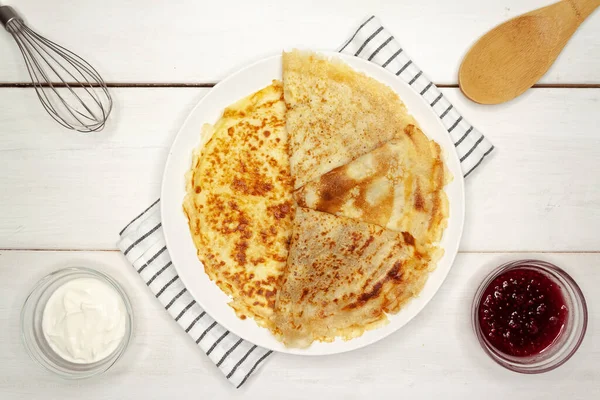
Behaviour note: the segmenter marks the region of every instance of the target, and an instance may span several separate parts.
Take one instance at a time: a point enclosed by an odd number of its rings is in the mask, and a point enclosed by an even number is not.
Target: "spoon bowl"
[[[467,53],[459,70],[459,85],[464,94],[473,101],[483,104],[498,104],[511,100],[520,95],[536,83],[550,68],[570,38],[580,25],[600,4],[600,0],[564,0],[551,5],[535,10],[512,19],[496,27],[479,39]]]

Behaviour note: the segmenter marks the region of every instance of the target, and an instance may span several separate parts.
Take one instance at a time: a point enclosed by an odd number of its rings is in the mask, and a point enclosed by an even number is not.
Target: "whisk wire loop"
[[[102,130],[112,109],[113,101],[105,82],[97,71],[85,60],[73,52],[42,36],[27,26],[11,7],[5,6],[0,6],[0,21],[15,40],[24,59],[26,68],[38,97],[47,113],[60,124],[64,127],[82,132],[92,132]]]

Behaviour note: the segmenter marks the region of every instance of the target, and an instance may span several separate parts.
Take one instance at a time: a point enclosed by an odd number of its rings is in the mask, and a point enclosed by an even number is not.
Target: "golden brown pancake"
[[[190,230],[207,275],[227,294],[232,297],[231,305],[241,318],[252,317],[261,325],[267,325],[273,312],[279,279],[286,265],[293,213],[292,182],[289,171],[288,140],[284,117],[285,109],[281,82],[275,83],[245,98],[225,109],[222,118],[212,127],[206,127],[203,140],[206,144],[196,153],[188,176],[187,193],[183,206],[189,220]]]
[[[386,313],[397,313],[401,306],[420,291],[428,275],[431,255],[420,248],[410,234],[393,232],[374,225],[297,206],[287,268],[278,294],[274,317],[274,333],[289,347],[306,347],[316,340],[328,342],[339,336],[347,340],[361,335],[365,330],[377,327],[387,322]]]
[[[228,107],[214,127],[207,126],[187,177],[187,192],[183,206],[188,218],[191,233],[207,275],[232,299],[230,304],[240,318],[250,317],[273,332],[286,346],[305,347],[316,341],[333,341],[337,336],[349,340],[387,322],[387,314],[397,313],[405,303],[418,294],[442,253],[436,246],[446,225],[448,206],[443,188],[449,179],[439,147],[420,130],[395,92],[384,84],[355,71],[340,61],[329,60],[311,53],[295,52],[283,54],[283,83],[276,82]]]
[[[329,60],[310,52],[293,51],[289,53],[283,53],[283,75],[285,98],[288,109],[286,116],[287,127],[290,137],[290,163],[292,176],[295,180],[295,188],[299,188],[306,183],[335,168],[341,166],[370,151],[387,141],[404,133],[404,129],[408,124],[415,123],[402,102],[392,89],[376,80],[354,70],[339,60]]]
[[[413,125],[405,127],[405,135],[391,140],[345,165],[334,169],[310,182],[295,192],[295,198],[300,206],[306,207],[375,224],[398,232],[408,232],[420,243],[435,243],[439,241],[446,224],[448,213],[448,204],[447,197],[443,189],[450,177],[444,165],[439,145],[425,136],[422,131]]]

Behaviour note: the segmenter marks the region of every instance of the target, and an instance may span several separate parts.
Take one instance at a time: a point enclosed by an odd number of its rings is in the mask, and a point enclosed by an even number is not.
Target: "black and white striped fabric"
[[[272,352],[241,339],[221,326],[198,305],[179,278],[170,258],[164,239],[161,224],[159,201],[158,200],[127,225],[120,233],[119,248],[130,262],[150,289],[174,319],[218,367],[232,384],[240,388]],[[430,104],[445,125],[455,144],[465,177],[471,173],[493,149],[491,143],[478,131],[466,122],[463,118],[443,96],[436,86],[431,83],[408,57],[393,36],[382,27],[377,18],[372,16],[366,20],[339,51],[355,55],[376,63],[391,71],[414,87]]]
[[[412,86],[430,105],[439,117],[451,136],[460,160],[463,173],[465,177],[472,173],[493,150],[494,146],[476,129],[465,120],[439,90],[423,73],[408,56],[393,35],[386,30],[374,15],[364,21],[339,51],[369,60],[383,67],[398,76]]]
[[[120,233],[119,248],[136,270],[152,292],[178,324],[197,344],[216,365],[231,383],[237,387],[242,386],[272,352],[244,340],[229,332],[213,319],[198,305],[179,278],[176,270],[171,261],[165,242],[161,226],[160,203],[158,200],[131,222]]]

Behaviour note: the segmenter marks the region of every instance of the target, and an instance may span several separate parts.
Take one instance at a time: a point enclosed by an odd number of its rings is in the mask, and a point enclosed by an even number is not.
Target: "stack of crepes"
[[[207,274],[232,300],[230,304],[240,318],[252,317],[288,346],[307,347],[314,341],[332,341],[337,337],[349,340],[387,322],[386,314],[398,312],[405,303],[418,294],[442,253],[437,245],[446,226],[448,203],[443,187],[450,179],[438,144],[427,138],[395,92],[385,85],[352,69],[340,60],[324,58],[313,53],[295,51],[283,54],[283,83],[278,81],[228,107],[215,125],[204,127],[202,144],[194,155],[184,206],[198,254]]]

